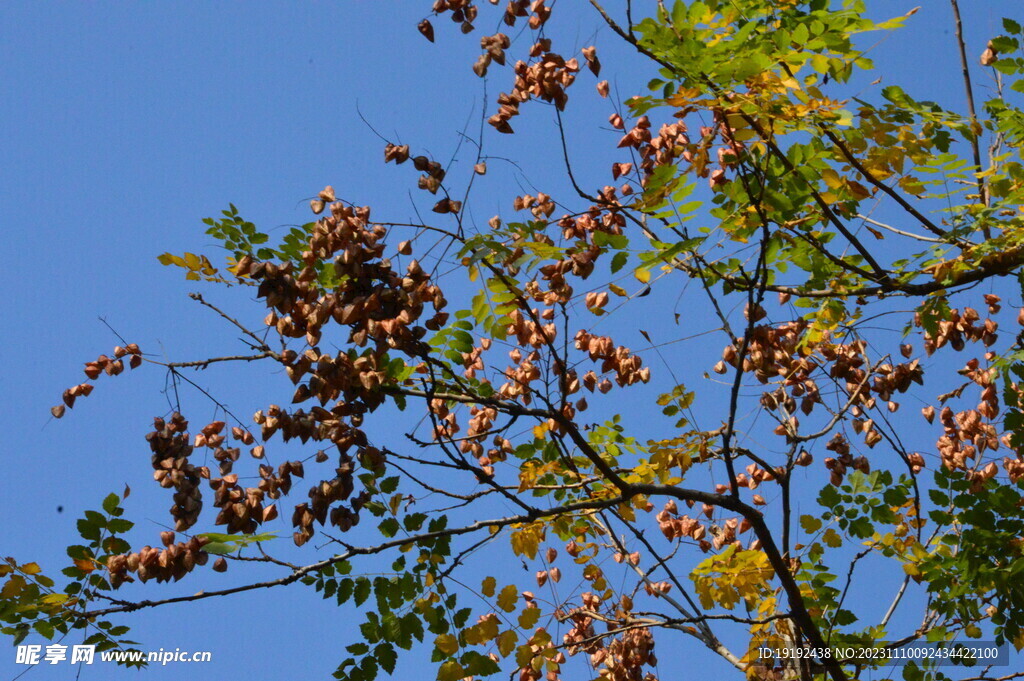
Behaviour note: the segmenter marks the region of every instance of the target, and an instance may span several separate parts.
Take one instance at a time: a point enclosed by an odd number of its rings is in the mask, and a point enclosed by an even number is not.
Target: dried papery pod
[[[992,41],[989,41],[980,58],[980,63],[985,66],[992,66],[998,59],[998,52],[994,49]]]
[[[212,569],[217,572],[224,572],[227,570],[228,566],[226,559],[223,557],[218,557],[215,561]]]
[[[310,201],[310,205],[311,209],[314,214],[318,214],[322,213],[325,207],[325,202],[319,199],[315,199]]]
[[[482,53],[474,63],[472,67],[473,72],[479,77],[483,77],[487,75],[488,68],[491,62],[492,58],[489,53]]]
[[[417,26],[418,31],[429,41],[433,43],[434,41],[434,30],[430,21],[424,18]]]
[[[744,309],[744,317],[749,321],[756,322],[764,319],[768,312],[761,306],[756,304],[752,307],[748,302]]]
[[[60,419],[64,415],[66,407],[62,404],[63,405],[57,405],[51,408],[51,413],[54,418]]]
[[[474,165],[474,172],[480,175],[485,175],[487,171],[487,167],[486,162],[481,162]]]
[[[418,188],[428,191],[434,195],[440,187],[440,182],[437,178],[426,175],[422,175],[418,180]]]
[[[385,163],[393,161],[397,164],[404,163],[409,157],[409,149],[408,145],[395,145],[389,142],[385,147]]]
[[[446,172],[443,166],[437,161],[432,161],[428,163],[425,173],[439,181],[443,181],[446,175]]]
[[[513,134],[514,130],[508,122],[507,120],[493,115],[488,121],[495,129],[498,132],[504,134]]]
[[[595,76],[599,75],[601,69],[601,65],[596,53],[596,47],[590,46],[581,50],[586,60],[591,71]]]

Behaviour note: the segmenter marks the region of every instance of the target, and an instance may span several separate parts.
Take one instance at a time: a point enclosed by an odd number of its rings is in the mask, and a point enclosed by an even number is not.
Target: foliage
[[[867,646],[983,637],[1024,647],[1021,379],[1024,375],[1024,337],[1005,328],[1024,321],[1024,193],[1021,26],[1008,18],[980,58],[991,97],[976,107],[969,77],[965,113],[915,98],[913,88],[869,83],[875,34],[899,30],[915,14],[875,22],[861,0],[675,0],[634,18],[635,8],[591,6],[614,38],[647,61],[648,89],[609,107],[614,140],[595,130],[588,142],[609,147],[610,173],[598,181],[574,166],[564,145],[550,155],[568,171],[562,190],[504,197],[514,217],[495,216],[481,229],[465,216],[489,169],[480,139],[469,177],[454,180],[440,161],[388,142],[384,162],[413,166],[437,218],[420,224],[380,219],[326,187],[310,203],[317,220],[291,229],[277,244],[233,206],[205,223],[228,257],[163,254],[159,259],[214,287],[247,284],[266,314],[263,328],[252,329],[196,293],[193,297],[243,334],[250,353],[168,363],[129,345],[85,365],[89,381],[146,364],[166,370],[177,386],[191,370],[236,363],[282,369],[294,387],[289,408],[268,394],[251,421],[241,421],[215,401],[215,418],[196,430],[179,411],[156,418],[147,436],[156,482],[173,493],[173,530],[161,534],[162,548],[130,549],[117,496],[82,520],[63,592],[32,563],[1,566],[3,630],[16,638],[95,625],[103,646],[120,646],[125,627],[94,622],[142,605],[95,605],[94,596],[130,582],[184,580],[215,553],[214,569],[245,573],[244,559],[273,563],[282,576],[241,590],[304,584],[361,615],[363,623],[334,676],[359,681],[394,672],[404,656],[431,659],[440,681],[513,673],[525,681],[564,678],[642,679],[659,673],[655,643],[691,636],[750,679],[854,678],[885,660],[760,659],[755,650],[769,640],[820,649],[828,643]],[[553,107],[562,144],[585,66],[595,78],[597,97],[610,97],[595,46],[569,58],[555,49],[572,40],[546,28],[555,4],[512,0],[497,18],[516,30],[483,37],[474,72],[513,82],[487,121],[498,134],[514,134],[514,117]],[[297,565],[277,558],[280,526],[290,524],[296,548],[322,533],[328,550]],[[468,1],[438,0],[432,8],[470,33],[489,10]],[[894,585],[884,619],[852,595],[888,583],[865,575],[867,561]],[[479,559],[481,551],[535,568],[536,592]],[[923,662],[904,667],[907,678],[949,678]],[[57,418],[93,388],[85,382],[66,391]],[[714,332],[669,347],[674,328]],[[277,508],[308,475],[289,519]],[[921,610],[909,630],[894,611]],[[431,42],[439,37],[427,18],[418,29]],[[721,360],[705,362],[708,343],[722,348]],[[694,313],[668,314],[680,296]],[[394,423],[409,424],[406,440],[393,437]],[[225,595],[211,590],[180,601]]]

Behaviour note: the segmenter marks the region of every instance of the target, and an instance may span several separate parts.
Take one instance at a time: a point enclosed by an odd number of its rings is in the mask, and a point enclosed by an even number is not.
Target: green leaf
[[[397,654],[393,646],[388,643],[380,643],[374,650],[374,655],[378,663],[383,670],[389,674],[394,672],[397,660]]]
[[[369,598],[371,591],[371,584],[369,580],[363,577],[361,577],[356,579],[354,594],[354,602],[357,607],[361,605]]]
[[[611,262],[611,272],[615,273],[619,271],[624,267],[628,260],[629,256],[627,252],[621,251],[616,253]]]

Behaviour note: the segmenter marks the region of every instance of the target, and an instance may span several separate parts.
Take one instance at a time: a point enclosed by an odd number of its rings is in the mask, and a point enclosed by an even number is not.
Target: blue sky
[[[119,342],[99,317],[144,351],[182,360],[238,349],[231,331],[185,296],[196,287],[155,260],[163,251],[213,251],[200,221],[232,203],[266,231],[309,220],[308,199],[325,184],[397,221],[431,206],[417,194],[411,169],[382,165],[382,142],[358,119],[357,108],[384,135],[449,158],[468,119],[475,134],[484,90],[469,68],[478,51],[477,34],[466,39],[444,21],[435,21],[439,42],[431,46],[414,30],[430,2],[308,3],[2,3],[0,12],[0,209],[5,227],[2,245],[5,370],[0,376],[0,448],[6,468],[0,487],[0,553],[38,562],[54,574],[66,563],[62,548],[75,539],[74,522],[85,508],[96,508],[105,495],[132,485],[127,515],[138,521],[136,543],[155,542],[170,499],[151,482],[145,435],[153,416],[164,412],[163,375],[151,367],[112,379],[106,378],[59,423],[48,412],[64,388],[81,381],[81,365]],[[325,604],[310,588],[295,587],[150,612],[126,619],[143,647],[213,651],[214,663],[144,671],[146,678],[326,678],[343,656],[341,648],[355,637],[353,614]],[[948,6],[931,2],[909,22],[911,28],[877,47],[873,56],[913,93],[957,107],[963,96],[956,69]],[[559,159],[552,160],[551,109],[528,105],[515,123],[522,136],[486,136],[487,153],[517,159],[525,174],[497,160],[474,200],[472,217],[481,224],[499,210],[509,212],[509,182],[530,182],[547,191],[565,189]],[[561,19],[576,47],[598,44],[608,77],[626,94],[650,77],[589,11]],[[213,373],[198,377],[203,386],[232,381],[231,400],[243,414],[259,407],[267,394],[289,395],[279,374]],[[1010,0],[963,2],[972,59],[1015,6]],[[592,78],[585,74],[573,120],[584,130],[607,117],[611,105],[592,95]],[[601,180],[610,148],[591,150],[569,135],[574,160],[594,185]],[[201,570],[180,585],[156,587],[167,594],[231,586],[240,575]],[[217,299],[255,324],[263,315],[236,290]],[[135,678],[136,673],[94,664],[81,678]],[[195,393],[186,398],[194,423],[203,422],[212,412]],[[508,86],[508,70],[494,68],[488,82],[489,99]],[[68,666],[32,670],[27,679],[68,679]],[[892,0],[870,4],[890,16],[905,13],[914,3]],[[15,676],[14,652],[0,647],[0,679]],[[717,347],[691,349],[691,358],[717,355]],[[523,575],[517,561],[509,563],[507,580]],[[402,678],[433,678],[410,667]]]

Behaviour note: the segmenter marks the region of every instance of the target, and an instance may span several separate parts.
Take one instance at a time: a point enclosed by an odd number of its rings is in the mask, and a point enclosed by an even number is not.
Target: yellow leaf
[[[856,199],[861,200],[868,198],[871,194],[869,190],[857,181],[852,180],[848,180],[847,183],[848,188]]]
[[[497,647],[502,657],[507,657],[515,649],[518,638],[517,633],[513,630],[508,630],[501,633],[497,638]]]
[[[904,563],[902,567],[906,574],[912,577],[920,575],[920,571],[916,565],[912,563]]]
[[[209,276],[216,275],[218,271],[217,268],[213,267],[212,264],[205,255],[201,257],[201,269],[203,274]]]
[[[732,136],[738,141],[747,141],[758,137],[758,133],[752,129],[747,128],[743,128],[735,131]]]
[[[494,613],[490,613],[483,617],[478,624],[468,628],[464,631],[464,637],[467,644],[474,645],[480,645],[488,642],[494,639],[498,636],[498,618]]]
[[[496,584],[496,579],[492,576],[487,576],[483,581],[481,587],[482,592],[484,596],[489,597],[493,597],[495,592]]]
[[[437,677],[438,681],[458,681],[466,677],[467,674],[460,663],[450,660],[442,664],[439,670]]]
[[[49,594],[45,595],[40,599],[43,603],[52,605],[55,604],[60,604],[66,602],[69,598],[68,594],[58,593]]]
[[[822,178],[826,185],[833,189],[837,189],[842,186],[843,182],[837,172],[829,168],[822,171]]]
[[[540,542],[543,540],[545,532],[543,525],[537,524],[529,524],[513,531],[510,538],[511,547],[516,555],[525,555],[531,559],[536,557]]]
[[[534,607],[529,607],[523,610],[523,611],[518,619],[519,626],[524,629],[530,629],[536,626],[536,625],[541,613],[540,608]]]
[[[670,104],[677,107],[684,106],[700,95],[700,90],[696,88],[679,88],[675,93],[666,100]]]
[[[609,290],[621,297],[628,297],[628,292],[621,287],[614,284],[609,284]]]
[[[20,575],[12,575],[7,581],[0,590],[0,598],[5,599],[11,599],[20,595],[24,590],[27,584],[25,579]]]
[[[898,185],[905,191],[910,194],[916,196],[923,194],[925,191],[925,187],[918,179],[911,176],[904,176],[898,181]]]
[[[452,634],[441,634],[435,640],[435,646],[439,650],[447,655],[453,655],[459,648],[458,640]]]
[[[179,256],[174,255],[168,252],[163,254],[158,257],[159,262],[164,265],[169,265],[173,264],[178,266],[185,267],[186,265],[184,260]]]
[[[826,545],[832,548],[839,548],[842,544],[842,538],[834,529],[830,528],[825,531],[822,539]]]
[[[28,575],[33,575],[41,572],[41,568],[39,567],[37,563],[33,562],[25,564],[20,567],[20,571]]]
[[[650,270],[641,268],[634,271],[634,275],[636,279],[645,284],[649,282],[651,277]]]
[[[198,255],[191,253],[186,252],[184,256],[185,265],[191,270],[197,270],[201,269],[202,265],[202,261]]]
[[[518,590],[516,586],[512,585],[508,585],[502,589],[498,596],[497,603],[500,608],[506,612],[512,612],[515,608],[516,602],[518,598]]]

